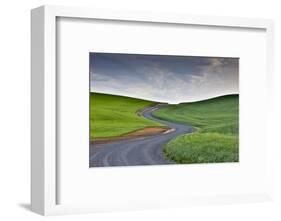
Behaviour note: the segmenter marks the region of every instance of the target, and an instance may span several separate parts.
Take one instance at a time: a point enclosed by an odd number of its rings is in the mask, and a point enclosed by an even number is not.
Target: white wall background
[[[0,220],[42,220],[46,219],[59,220],[75,220],[79,219],[88,220],[160,220],[214,220],[218,221],[223,220],[281,220],[281,147],[279,139],[281,120],[281,75],[277,73],[281,72],[281,50],[280,46],[281,32],[281,14],[278,0],[262,0],[258,1],[244,0],[227,1],[223,0],[171,0],[167,1],[161,0],[79,0],[24,0],[8,0],[0,2],[0,62],[0,151]],[[52,217],[44,218],[29,211],[30,179],[30,54],[30,9],[45,4],[84,6],[115,9],[166,12],[171,12],[195,14],[217,15],[274,18],[276,27],[275,58],[276,65],[275,69],[276,97],[275,95],[276,106],[275,111],[276,121],[271,123],[276,135],[272,142],[275,146],[276,165],[275,174],[276,199],[274,203],[232,205],[205,207],[193,207],[181,209],[175,209],[151,211],[123,212],[103,214],[98,214]]]

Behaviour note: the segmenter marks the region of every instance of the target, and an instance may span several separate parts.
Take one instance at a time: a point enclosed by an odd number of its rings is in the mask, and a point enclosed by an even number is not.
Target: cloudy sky
[[[100,53],[90,53],[90,91],[96,92],[121,95],[162,102],[174,103],[187,102],[201,100],[217,96],[228,94],[238,93],[239,89],[239,81],[238,77],[239,67],[239,58],[233,58],[200,57],[188,56],[145,55]]]

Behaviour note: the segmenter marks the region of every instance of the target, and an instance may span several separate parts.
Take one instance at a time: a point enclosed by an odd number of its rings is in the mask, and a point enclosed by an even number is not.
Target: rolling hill
[[[197,102],[187,103],[183,103],[176,105],[170,105],[154,112],[154,116],[162,119],[191,125],[197,128],[197,131],[192,134],[184,135],[177,137],[172,140],[165,146],[164,151],[166,157],[180,163],[197,163],[220,162],[235,162],[239,161],[239,95],[228,95]]]
[[[145,118],[137,114],[137,111],[146,107],[156,104],[155,102],[148,101],[139,99],[121,96],[105,94],[97,93],[90,93],[90,136],[91,140],[98,138],[107,138],[120,136],[125,134],[131,132],[148,127],[157,126],[161,126],[161,124]]]

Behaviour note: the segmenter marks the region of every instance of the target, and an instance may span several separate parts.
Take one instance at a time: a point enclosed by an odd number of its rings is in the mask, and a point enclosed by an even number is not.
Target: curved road
[[[166,143],[167,143],[173,138],[178,136],[182,134],[190,133],[194,130],[191,126],[180,124],[159,119],[153,116],[152,117],[152,112],[158,109],[164,105],[160,105],[146,109],[143,113],[142,113],[144,117],[161,123],[169,127],[175,129],[168,133],[159,134],[159,135],[136,138],[128,140],[117,141],[105,144],[90,144],[90,167],[120,166],[148,165],[155,165],[172,164],[173,162],[165,160],[162,154],[162,149]]]

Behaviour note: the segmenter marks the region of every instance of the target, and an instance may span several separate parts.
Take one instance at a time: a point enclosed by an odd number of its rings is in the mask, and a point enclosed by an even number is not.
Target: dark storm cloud
[[[91,91],[129,96],[158,101],[174,103],[198,100],[220,95],[234,93],[238,93],[238,64],[239,60],[236,58],[222,58],[202,57],[180,56],[139,55],[100,53],[90,53]]]

